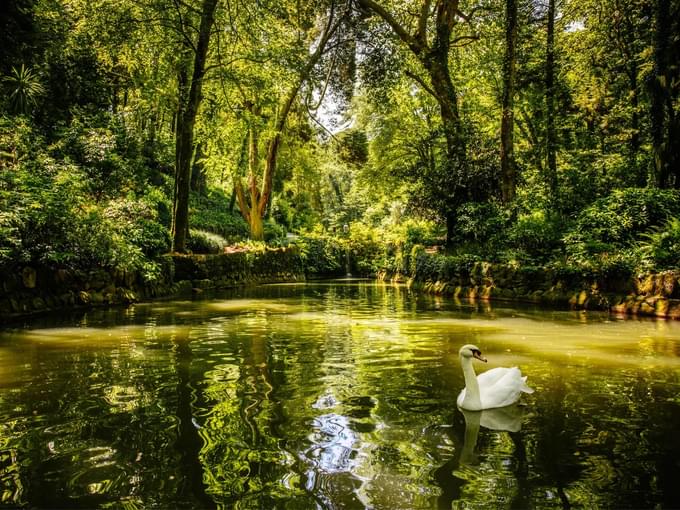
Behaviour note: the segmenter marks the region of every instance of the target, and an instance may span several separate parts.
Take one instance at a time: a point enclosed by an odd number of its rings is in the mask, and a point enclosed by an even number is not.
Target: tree
[[[200,12],[200,23],[195,40],[190,36],[190,29],[189,25],[179,27],[184,36],[181,60],[178,72],[178,101],[175,155],[175,191],[173,205],[173,220],[172,224],[173,250],[177,252],[185,251],[189,220],[189,195],[191,180],[191,164],[194,147],[194,128],[202,96],[202,89],[212,28],[214,23],[218,0],[203,0]]]
[[[506,0],[505,35],[505,56],[503,62],[503,80],[501,126],[501,149],[500,153],[502,182],[501,187],[503,202],[508,203],[512,201],[515,195],[516,179],[516,168],[514,154],[514,101],[516,65],[515,50],[517,35],[517,0]]]
[[[466,149],[464,133],[459,111],[457,93],[450,74],[449,65],[450,49],[457,44],[468,42],[477,38],[474,34],[466,33],[453,38],[454,29],[461,21],[470,22],[473,13],[465,14],[460,8],[458,0],[436,0],[433,5],[432,0],[423,0],[419,9],[412,5],[415,13],[401,23],[398,18],[382,5],[372,0],[358,0],[358,4],[363,8],[379,16],[391,29],[416,58],[426,72],[429,80],[429,84],[416,73],[408,74],[425,90],[435,98],[439,106],[442,128],[446,142],[448,171],[465,173]],[[447,227],[447,241],[451,240],[455,226],[455,204],[460,203],[464,200],[464,189],[454,185],[453,189],[446,190],[452,198],[451,203],[445,212]],[[409,31],[409,26],[414,26],[415,30]],[[433,39],[429,40],[429,34],[433,34]]]
[[[557,146],[555,120],[555,0],[548,0],[547,19],[546,59],[545,76],[545,99],[546,139],[545,143],[546,147],[546,164],[547,180],[550,193],[550,198],[554,206],[557,202],[558,186],[556,162],[556,154]]]
[[[650,105],[652,142],[654,157],[654,173],[656,185],[663,188],[673,186],[680,189],[680,116],[677,100],[680,96],[680,40],[677,35],[679,30],[680,2],[669,0],[654,0],[654,9],[653,71],[650,80]]]
[[[272,188],[279,150],[288,117],[301,89],[310,77],[314,68],[319,62],[325,51],[330,40],[344,22],[347,12],[333,3],[328,11],[323,30],[317,39],[312,42],[314,51],[307,50],[308,56],[305,63],[299,67],[287,92],[283,97],[277,109],[271,137],[267,142],[263,173],[260,183],[259,172],[259,129],[256,122],[252,118],[248,128],[248,163],[247,193],[240,179],[236,179],[236,195],[241,213],[250,226],[251,238],[255,240],[264,239],[263,219],[271,198]],[[259,117],[262,112],[261,107],[252,101],[244,99],[244,108],[254,117]]]

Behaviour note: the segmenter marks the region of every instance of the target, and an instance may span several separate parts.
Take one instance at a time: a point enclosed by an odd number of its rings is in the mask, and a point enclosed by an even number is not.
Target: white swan
[[[473,411],[504,407],[512,404],[518,400],[521,392],[533,393],[533,389],[526,385],[526,376],[521,376],[521,372],[517,367],[507,368],[494,368],[476,376],[472,363],[472,357],[487,363],[479,348],[474,345],[468,344],[460,348],[459,352],[466,385],[457,398],[457,404],[460,408]]]

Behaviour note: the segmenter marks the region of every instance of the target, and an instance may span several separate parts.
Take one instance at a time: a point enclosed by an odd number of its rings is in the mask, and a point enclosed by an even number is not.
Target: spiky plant
[[[36,73],[31,69],[22,64],[19,68],[13,67],[10,75],[4,77],[2,81],[8,88],[9,109],[15,113],[24,114],[29,114],[31,110],[37,103],[39,97],[45,93],[45,88],[40,82]]]

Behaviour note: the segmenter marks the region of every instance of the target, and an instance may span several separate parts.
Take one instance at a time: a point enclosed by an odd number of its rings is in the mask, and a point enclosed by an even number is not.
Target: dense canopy
[[[311,267],[337,267],[338,246],[351,246],[365,274],[389,265],[399,270],[413,245],[435,245],[450,255],[505,262],[667,269],[680,266],[680,25],[680,3],[676,0],[310,0],[306,1],[142,0],[7,0],[0,8],[0,265],[32,263],[56,267],[107,267],[140,270],[152,281],[158,270],[157,257],[169,251],[220,252],[227,245],[246,242],[289,243],[293,232]]]

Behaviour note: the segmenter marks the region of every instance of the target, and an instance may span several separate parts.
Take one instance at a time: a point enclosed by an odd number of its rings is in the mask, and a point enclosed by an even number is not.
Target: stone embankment
[[[254,252],[243,252],[215,255],[167,255],[159,261],[159,273],[151,279],[140,272],[131,272],[101,268],[87,271],[59,268],[47,268],[28,265],[1,268],[0,299],[0,323],[45,312],[102,306],[121,305],[146,300],[189,295],[211,289],[218,289],[251,284],[298,280],[305,278],[303,263],[298,250],[281,248]]]
[[[382,280],[407,282],[410,287],[430,293],[462,299],[521,301],[575,309],[608,310],[612,313],[680,319],[680,270],[634,276],[619,274],[601,275],[569,269],[558,270],[538,267],[515,267],[506,265],[477,262],[470,267],[449,271],[444,275],[416,271],[415,275],[409,276],[382,271],[378,276]]]

